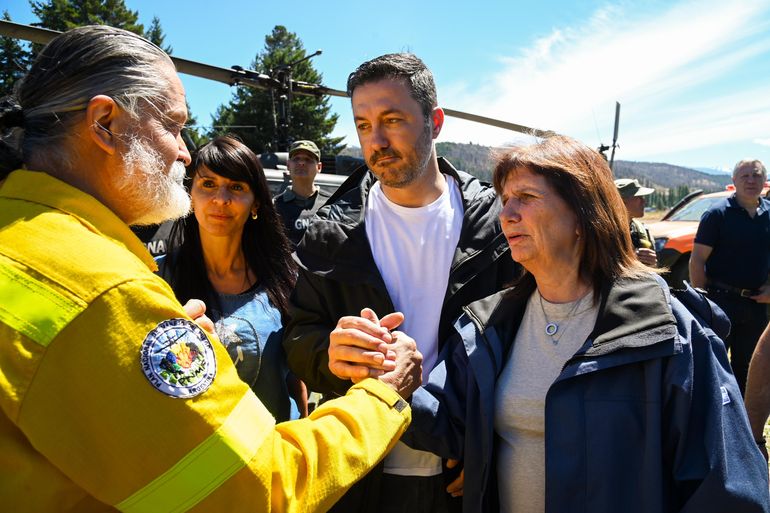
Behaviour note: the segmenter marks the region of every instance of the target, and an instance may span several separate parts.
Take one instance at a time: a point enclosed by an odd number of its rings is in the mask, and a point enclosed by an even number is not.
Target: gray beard
[[[190,198],[183,185],[185,170],[183,162],[177,161],[167,170],[159,153],[135,135],[129,139],[129,149],[123,156],[125,173],[117,185],[123,202],[131,205],[132,218],[127,221],[130,225],[151,225],[182,217],[188,214],[191,208]]]

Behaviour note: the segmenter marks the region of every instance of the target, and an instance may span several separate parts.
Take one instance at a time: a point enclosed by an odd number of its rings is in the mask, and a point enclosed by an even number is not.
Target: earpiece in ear
[[[111,135],[113,135],[111,131],[107,128],[102,125],[97,121],[94,123],[96,124],[98,128],[110,134]]]

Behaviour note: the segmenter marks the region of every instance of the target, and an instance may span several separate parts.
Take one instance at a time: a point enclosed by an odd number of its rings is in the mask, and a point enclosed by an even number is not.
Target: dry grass
[[[659,221],[668,210],[657,210],[653,211],[645,212],[643,219],[642,217],[643,222],[647,223],[651,223]]]

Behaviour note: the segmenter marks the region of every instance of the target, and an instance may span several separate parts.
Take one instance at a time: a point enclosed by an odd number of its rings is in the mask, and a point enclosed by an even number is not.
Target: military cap
[[[629,198],[635,196],[643,196],[648,195],[654,192],[654,189],[642,186],[637,179],[624,178],[622,179],[616,179],[615,184],[622,198]]]
[[[318,162],[321,158],[320,151],[314,142],[307,140],[299,140],[291,144],[289,151],[289,157],[291,158],[296,152],[304,151],[314,156]]]

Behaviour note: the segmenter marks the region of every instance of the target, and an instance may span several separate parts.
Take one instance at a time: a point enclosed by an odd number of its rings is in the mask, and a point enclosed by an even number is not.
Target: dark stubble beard
[[[433,150],[433,143],[431,126],[429,121],[415,144],[414,151],[407,159],[399,152],[390,148],[373,153],[368,162],[369,167],[375,174],[382,185],[394,188],[404,188],[410,185],[423,175],[429,164]],[[388,156],[392,156],[402,158],[399,167],[387,167],[388,173],[378,171],[375,162],[379,159]]]

